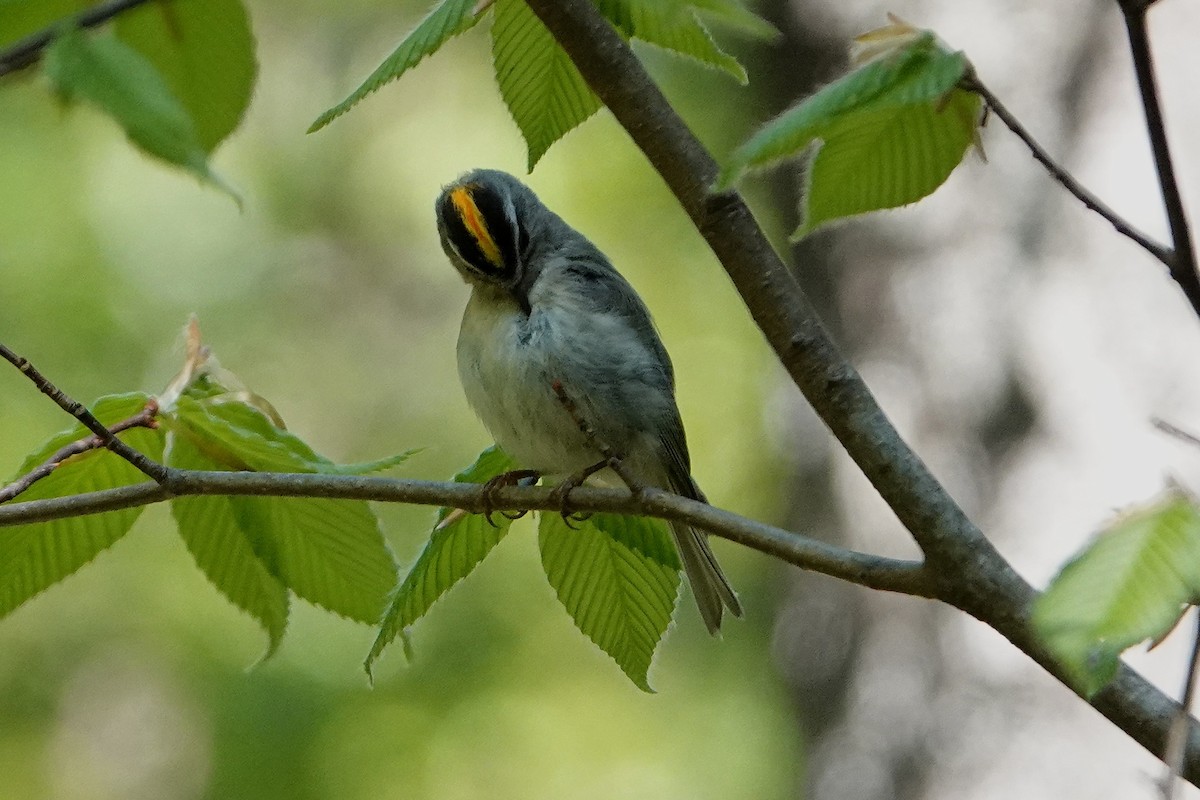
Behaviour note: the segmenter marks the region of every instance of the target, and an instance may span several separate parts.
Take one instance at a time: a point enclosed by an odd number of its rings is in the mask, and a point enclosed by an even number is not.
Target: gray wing
[[[646,307],[630,285],[606,262],[591,257],[571,261],[563,267],[564,278],[589,285],[589,291],[577,293],[585,298],[591,313],[616,316],[624,320],[637,345],[653,362],[637,373],[635,383],[643,382],[647,385],[635,391],[655,395],[653,403],[642,403],[635,398],[628,403],[631,412],[642,416],[630,422],[650,425],[659,445],[656,461],[662,474],[645,476],[676,493],[703,502],[707,501],[691,476],[686,436],[675,400],[673,366]],[[710,633],[718,632],[725,607],[736,616],[743,615],[740,602],[717,562],[704,534],[686,525],[672,522],[671,529],[701,615]],[[655,406],[655,412],[645,413],[646,404]],[[626,363],[617,373],[627,372],[631,367]]]

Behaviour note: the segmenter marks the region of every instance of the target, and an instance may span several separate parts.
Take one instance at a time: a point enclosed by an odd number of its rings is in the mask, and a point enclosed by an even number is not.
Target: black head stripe
[[[471,194],[510,274],[515,270],[517,261],[515,221],[512,217],[511,204],[507,209],[503,199],[496,191],[484,184],[472,187]]]
[[[468,229],[454,204],[451,196],[448,191],[442,197],[438,211],[446,240],[465,263],[474,270],[485,275],[498,275],[499,271],[485,255],[482,251],[477,240]]]
[[[517,259],[514,224],[500,195],[485,185],[469,184],[448,189],[442,196],[438,210],[446,239],[469,268],[487,278],[506,280],[516,273]]]

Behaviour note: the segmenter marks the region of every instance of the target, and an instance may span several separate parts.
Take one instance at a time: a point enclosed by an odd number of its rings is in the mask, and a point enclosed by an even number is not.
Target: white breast
[[[543,330],[535,331],[529,319],[511,299],[498,292],[481,287],[474,289],[463,318],[457,349],[459,375],[468,401],[498,444],[524,468],[534,469],[548,475],[562,475],[574,472],[598,460],[598,456],[590,450],[570,415],[557,398],[548,364],[553,361],[551,350],[559,339],[544,330],[547,319],[540,320]]]

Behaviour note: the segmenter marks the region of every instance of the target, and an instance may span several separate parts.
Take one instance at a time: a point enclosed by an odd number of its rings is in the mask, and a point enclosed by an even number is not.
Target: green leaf
[[[0,617],[7,614],[38,593],[76,571],[127,533],[142,511],[140,507],[5,528],[0,536]],[[144,482],[147,477],[123,459],[105,449],[95,449],[71,458],[19,496],[21,502],[102,490]],[[143,394],[126,394],[101,398],[91,408],[102,424],[110,425],[140,413],[150,398]],[[17,475],[23,475],[43,463],[64,446],[92,434],[79,425],[53,437],[27,458]],[[136,428],[118,434],[121,440],[156,461],[162,458],[163,436],[160,430]]]
[[[273,498],[235,497],[227,501],[237,524],[268,571],[297,595],[343,616],[371,624],[378,622],[395,581],[396,565],[385,543],[376,518],[365,501],[306,498]],[[176,436],[194,448],[216,468],[230,470],[339,473],[343,471],[291,433],[277,426],[257,408],[235,400],[221,400],[219,396],[197,401],[186,394],[179,398],[172,426]],[[389,459],[364,466],[377,467],[397,460]]]
[[[433,9],[401,43],[391,55],[346,99],[323,113],[308,129],[309,134],[319,130],[385,84],[398,78],[425,58],[438,50],[446,41],[472,28],[483,16],[485,8],[474,14],[473,10],[479,5],[479,0],[444,0]]]
[[[60,22],[72,19],[95,3],[88,0],[0,0],[0,46],[6,46]]]
[[[373,664],[392,641],[425,614],[436,601],[456,583],[466,577],[507,534],[512,521],[500,513],[493,516],[496,526],[489,525],[482,515],[471,515],[461,518],[444,528],[436,527],[415,563],[393,594],[382,621],[380,631],[364,663],[365,669],[370,676]],[[482,483],[516,467],[511,459],[496,446],[482,452],[474,464],[454,476],[453,481],[461,483]],[[451,509],[441,508],[436,516],[439,524],[445,519]]]
[[[1192,501],[1176,493],[1155,505],[1124,516],[1064,567],[1034,607],[1033,622],[1046,644],[1074,678],[1082,692],[1089,697],[1113,679],[1120,653],[1138,642],[1159,637],[1174,625],[1183,606],[1200,598],[1200,513]]]
[[[240,527],[251,540],[270,571],[298,596],[340,615],[369,624],[378,624],[396,580],[396,565],[382,535],[377,519],[365,501],[306,498],[274,498],[236,497],[229,500]]]
[[[762,40],[776,40],[781,36],[780,31],[771,23],[750,10],[739,0],[691,0],[690,4],[695,8],[702,18],[708,19],[731,30]]]
[[[255,618],[268,635],[269,641],[264,660],[274,653],[282,639],[288,620],[289,606],[287,588],[267,567],[256,552],[252,538],[243,530],[233,507],[233,498],[216,496],[178,497],[171,501],[171,510],[181,536],[196,562],[212,584],[234,604]],[[224,466],[206,457],[188,437],[174,436],[168,454],[168,465],[181,469],[220,470]]]
[[[109,115],[124,129],[130,140],[145,152],[184,169],[237,198],[211,169],[194,121],[153,65],[143,56],[117,39],[106,36],[89,36],[76,29],[70,29],[57,38],[46,51],[45,72],[61,93],[69,97],[82,97]]]
[[[569,58],[550,33],[523,0],[496,0],[492,31],[494,67],[501,94],[528,146],[528,170],[532,170],[551,145],[598,110],[600,103]]]
[[[186,394],[178,399],[175,420],[209,458],[223,465],[224,469],[289,472],[335,472],[339,469],[328,459],[318,454],[303,441],[286,430],[278,427],[258,409],[239,401],[216,398],[197,400]]]
[[[573,530],[556,514],[541,514],[539,524],[539,541],[545,574],[579,629],[609,655],[638,687],[649,693],[648,673],[656,648],[670,624],[680,584],[680,561],[665,524],[655,520],[597,513]]]
[[[871,61],[829,85],[765,126],[736,150],[718,185],[726,188],[747,170],[761,168],[788,157],[809,154],[808,186],[803,201],[801,225],[793,236],[799,238],[831,220],[914,202],[935,190],[958,164],[973,140],[980,120],[981,101],[978,95],[956,88],[969,66],[963,54],[945,50],[927,30],[883,57]]]
[[[687,0],[597,0],[597,7],[605,17],[627,37],[636,38],[698,61],[702,64],[725,71],[744,85],[748,82],[745,70],[738,61],[721,50],[696,15],[696,4]],[[717,9],[732,4],[712,2]]]
[[[414,455],[420,453],[422,448],[415,448],[398,454],[373,461],[344,465],[334,465],[319,470],[333,474],[358,475],[366,475],[386,471],[401,465]]]
[[[340,465],[317,453],[301,439],[275,423],[258,408],[239,401],[210,395],[197,399],[189,392],[180,397],[176,406],[175,418],[194,443],[225,469],[290,472],[313,472],[327,474],[362,475],[384,471],[400,465],[421,450],[415,449],[377,460],[346,465]]]
[[[253,37],[242,0],[172,0],[168,2],[148,3],[119,15],[114,23],[117,37],[142,55],[154,66],[194,121],[199,143],[209,153],[238,126],[249,103],[257,70]]]

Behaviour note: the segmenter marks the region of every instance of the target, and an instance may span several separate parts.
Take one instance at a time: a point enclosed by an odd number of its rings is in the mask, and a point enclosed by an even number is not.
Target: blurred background
[[[847,798],[1154,797],[1155,760],[988,629],[952,609],[842,584],[715,542],[748,613],[712,641],[687,599],[650,675],[658,694],[642,694],[575,630],[539,571],[532,526],[523,522],[488,561],[414,629],[415,661],[389,651],[369,688],[360,667],[374,632],[298,603],[280,654],[253,670],[266,638],[202,579],[161,508],[149,509],[125,540],[0,623],[0,799],[212,798]],[[465,404],[455,373],[453,349],[467,290],[439,252],[431,205],[442,183],[477,165],[524,173],[525,149],[495,90],[483,25],[315,136],[304,135],[311,120],[358,85],[426,11],[426,1],[390,3],[248,0],[259,47],[260,81],[243,126],[217,154],[214,166],[245,195],[246,207],[134,152],[113,123],[85,108],[61,108],[35,70],[0,83],[0,338],[80,400],[128,390],[160,391],[183,359],[179,331],[191,311],[224,365],[276,405],[291,428],[330,458],[355,462],[425,446],[401,474],[442,479],[468,463],[490,441]],[[989,164],[972,155],[936,195],[915,207],[846,224],[791,247],[799,175],[793,166],[747,183],[753,206],[896,424],[1022,573],[1039,586],[1120,507],[1152,497],[1170,477],[1200,488],[1200,453],[1151,429],[1152,415],[1200,433],[1200,326],[1161,267],[1056,187],[995,122],[984,134]],[[715,504],[834,542],[891,555],[915,556],[911,542],[781,372],[716,261],[631,142],[605,111],[553,147],[528,181],[546,202],[603,248],[648,301],[675,361],[697,478]],[[1075,174],[1141,228],[1167,239],[1119,14],[1110,2],[1060,2],[760,0],[756,7],[785,33],[767,46],[720,37],[750,68],[750,87],[647,48],[641,52],[679,110],[720,158],[757,125],[844,69],[846,40],[896,13],[966,51],[983,79]],[[1200,8],[1167,0],[1149,16],[1184,199],[1200,204],[1200,109],[1195,100]],[[67,420],[14,371],[0,374],[0,471],[9,470]],[[431,509],[378,507],[400,564],[411,564],[429,531]],[[1131,661],[1170,693],[1178,692],[1188,643],[1185,635]]]

